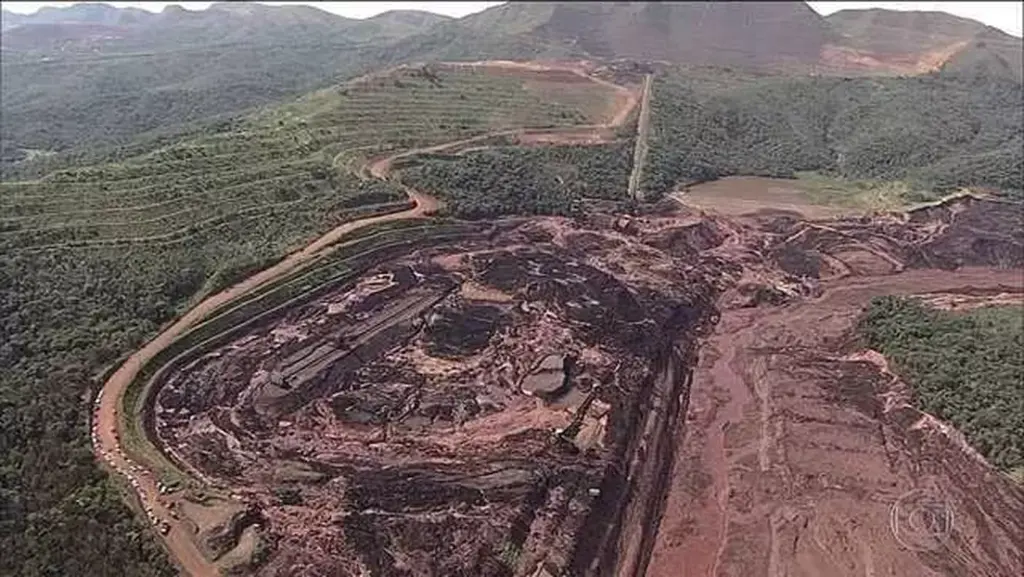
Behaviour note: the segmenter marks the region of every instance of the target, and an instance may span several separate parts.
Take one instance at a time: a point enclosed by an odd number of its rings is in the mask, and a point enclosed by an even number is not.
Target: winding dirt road
[[[118,415],[122,398],[128,386],[148,361],[216,309],[290,272],[306,262],[332,251],[339,240],[355,231],[377,224],[407,219],[424,218],[437,211],[439,204],[432,196],[403,186],[415,206],[411,209],[391,214],[369,217],[341,224],[276,264],[253,275],[223,291],[206,298],[128,358],[105,383],[97,399],[93,424],[93,449],[96,456],[126,478],[134,489],[145,510],[156,523],[167,523],[171,528],[164,538],[167,548],[185,573],[197,577],[214,577],[220,574],[219,569],[200,552],[186,524],[174,516],[161,500],[156,478],[151,472],[129,460],[122,449],[117,431]],[[398,159],[418,154],[447,150],[498,136],[530,133],[530,128],[494,132],[475,137],[407,151],[369,162],[359,173],[365,177],[366,171],[375,178],[386,179],[392,163]],[[625,122],[638,100],[630,89],[587,75],[578,69],[567,65],[561,68],[547,66],[540,69],[568,70],[586,77],[599,84],[614,87],[619,96],[615,113],[608,124],[547,129],[538,132],[578,131],[582,129],[605,129],[617,127]],[[531,69],[530,64],[501,62],[489,64],[494,66]]]

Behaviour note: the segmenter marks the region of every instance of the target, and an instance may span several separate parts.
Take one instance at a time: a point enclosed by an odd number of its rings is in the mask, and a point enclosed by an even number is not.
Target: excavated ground
[[[900,217],[807,222],[783,213],[736,218],[663,210],[632,218],[597,212],[579,221],[545,218],[499,222],[491,234],[442,247],[419,248],[270,321],[186,366],[161,383],[155,406],[156,432],[171,457],[234,490],[248,506],[206,546],[225,551],[249,526],[257,526],[273,551],[257,571],[264,575],[525,576],[758,575],[1018,575],[1024,546],[1024,496],[937,424],[907,406],[902,388],[868,356],[856,356],[849,343],[850,324],[868,297],[889,292],[972,292],[965,286],[1018,295],[1024,245],[1019,206],[966,197]],[[951,549],[906,553],[885,530],[888,503],[902,492],[923,485],[960,501]]]

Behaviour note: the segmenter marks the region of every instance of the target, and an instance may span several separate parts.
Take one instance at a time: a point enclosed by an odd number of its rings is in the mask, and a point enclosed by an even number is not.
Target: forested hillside
[[[653,88],[650,151],[643,185],[649,197],[658,197],[678,185],[733,175],[761,175],[791,178],[797,171],[821,171],[848,178],[910,181],[916,186],[942,192],[966,186],[982,187],[1020,193],[1024,181],[1022,85],[999,77],[943,73],[907,78],[805,78],[756,75],[699,70],[678,71],[658,76]]]
[[[920,407],[957,427],[990,462],[1007,471],[1016,470],[1024,476],[1024,395],[1021,388],[1024,381],[1024,315],[1019,307],[994,307],[977,309],[966,314],[933,310],[914,300],[886,297],[874,301],[859,326],[868,345],[886,355],[894,365],[894,370],[910,384]]]
[[[343,18],[312,7],[217,3],[202,12],[169,7],[159,14],[94,4],[45,9],[30,17],[5,12],[0,51],[3,66],[0,81],[0,165],[67,150],[94,162],[110,149],[142,136],[178,135],[241,114],[247,110],[384,67],[402,63],[447,60],[569,58],[653,60],[681,64],[839,74],[914,73],[941,68],[960,73],[978,69],[1020,82],[1021,40],[966,19],[928,14],[908,17],[889,11],[844,11],[825,20],[802,2],[754,3],[691,2],[551,3],[508,3],[456,20],[423,12],[394,11],[361,21]]]
[[[447,210],[454,216],[471,219],[491,218],[503,215],[527,215],[540,214],[569,216],[577,213],[585,197],[624,201],[632,160],[632,139],[602,145],[552,146],[529,148],[506,146],[454,156],[425,158],[401,171],[401,181],[419,189],[432,191],[445,198]]]

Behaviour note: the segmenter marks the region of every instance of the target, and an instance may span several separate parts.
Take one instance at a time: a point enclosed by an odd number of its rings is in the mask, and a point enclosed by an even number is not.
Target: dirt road
[[[922,574],[922,560],[898,543],[890,530],[889,506],[901,493],[927,486],[957,503],[958,528],[949,550],[929,563],[943,565],[939,574],[1018,575],[1020,560],[992,550],[1013,550],[1014,527],[1024,522],[1024,496],[1007,488],[1007,494],[972,495],[970,487],[950,483],[949,479],[986,479],[998,488],[990,470],[944,436],[927,442],[925,460],[903,441],[917,434],[895,421],[891,391],[871,389],[872,371],[851,359],[828,358],[830,346],[850,329],[861,309],[872,297],[888,294],[977,292],[994,289],[1019,296],[1022,291],[1020,270],[964,269],[957,271],[914,270],[891,276],[847,278],[829,285],[822,297],[774,308],[737,309],[725,312],[712,339],[702,348],[686,419],[677,439],[674,472],[647,575],[651,577],[712,577],[739,575],[754,577],[898,575]],[[917,461],[941,463],[932,472]],[[924,422],[928,418],[906,406]]]
[[[637,128],[633,159],[633,166],[629,180],[628,191],[629,196],[639,201],[642,196],[639,188],[643,167],[647,153],[647,143],[650,114],[649,106],[652,78],[652,74],[647,74],[644,79],[640,104],[640,111]]]
[[[101,392],[93,426],[94,452],[110,466],[127,478],[137,493],[144,508],[156,522],[166,522],[171,528],[165,539],[168,548],[186,573],[198,577],[220,575],[217,567],[203,556],[193,541],[185,524],[174,518],[161,500],[156,478],[147,470],[129,461],[121,448],[116,430],[121,399],[127,387],[147,362],[213,311],[263,285],[288,273],[302,264],[320,255],[329,253],[340,239],[360,229],[377,224],[401,220],[425,217],[437,211],[438,201],[429,195],[406,188],[415,206],[408,210],[390,214],[369,217],[341,224],[278,263],[257,273],[235,285],[203,300],[133,355],[106,381]],[[386,178],[391,159],[384,159],[371,172],[375,177]]]
[[[203,300],[134,354],[105,382],[98,399],[93,427],[93,447],[96,455],[128,480],[154,523],[168,523],[170,532],[164,537],[167,547],[185,573],[198,577],[219,576],[219,569],[202,555],[192,538],[186,524],[174,517],[162,501],[155,477],[141,466],[130,461],[121,448],[117,431],[118,413],[125,390],[146,363],[214,310],[291,271],[314,258],[331,251],[339,240],[355,231],[372,225],[400,220],[426,217],[438,209],[438,201],[427,194],[405,187],[415,206],[409,210],[347,222],[333,229],[278,263],[249,277],[237,284]],[[387,178],[391,164],[397,159],[416,154],[447,150],[496,136],[519,134],[529,130],[519,129],[496,132],[476,137],[408,151],[370,162],[367,171],[375,178]],[[620,107],[609,124],[597,125],[592,128],[607,128],[617,126],[626,120],[637,100],[629,89],[612,84],[622,95]],[[585,127],[575,126],[565,130],[578,130]],[[604,80],[594,79],[598,83],[611,84]]]

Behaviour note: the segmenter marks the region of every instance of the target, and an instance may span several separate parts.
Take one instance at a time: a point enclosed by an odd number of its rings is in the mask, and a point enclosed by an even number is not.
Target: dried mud
[[[850,337],[851,324],[871,296],[892,293],[1020,294],[1024,247],[1019,206],[967,196],[905,215],[809,222],[784,214],[734,218],[702,213],[658,212],[635,218],[597,212],[580,219],[537,218],[500,221],[487,233],[442,246],[419,246],[256,326],[232,342],[192,360],[161,383],[155,402],[155,433],[169,457],[230,488],[249,506],[217,546],[256,522],[273,550],[256,572],[261,575],[499,576],[1018,575],[1024,546],[1024,494],[967,448],[956,433],[908,405],[906,389],[877,356],[856,350]],[[937,546],[908,552],[889,531],[890,504],[902,494],[921,487],[954,502],[956,526]]]

